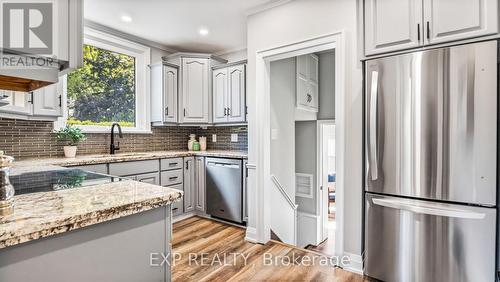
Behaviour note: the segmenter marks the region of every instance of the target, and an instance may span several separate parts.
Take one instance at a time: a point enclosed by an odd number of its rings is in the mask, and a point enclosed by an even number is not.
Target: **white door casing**
[[[256,122],[253,126],[257,140],[255,144],[248,144],[255,147],[255,164],[248,164],[249,169],[249,186],[248,190],[249,204],[249,222],[255,222],[255,227],[251,226],[247,229],[245,239],[254,242],[267,243],[270,239],[270,189],[272,189],[270,163],[270,141],[271,137],[270,122],[270,62],[277,60],[328,50],[335,49],[335,76],[335,108],[336,118],[337,186],[337,198],[339,202],[343,202],[343,197],[345,173],[345,142],[346,130],[345,95],[344,88],[346,84],[345,77],[345,33],[341,31],[330,34],[296,42],[287,42],[280,46],[257,51],[255,65],[256,73],[255,88],[255,108],[252,112],[259,113],[249,122]],[[343,206],[339,205],[337,209],[336,220],[337,227],[335,244],[337,254],[343,254]]]

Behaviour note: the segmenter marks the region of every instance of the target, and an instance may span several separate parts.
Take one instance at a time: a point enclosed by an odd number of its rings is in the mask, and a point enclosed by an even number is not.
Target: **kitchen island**
[[[171,204],[182,199],[182,191],[121,178],[110,182],[71,189],[22,194],[14,196],[14,208],[12,214],[0,217],[0,281],[170,281],[170,265],[167,263],[151,265],[151,255],[168,257],[171,249]],[[18,162],[12,170],[12,176],[27,173],[66,170],[55,163]]]

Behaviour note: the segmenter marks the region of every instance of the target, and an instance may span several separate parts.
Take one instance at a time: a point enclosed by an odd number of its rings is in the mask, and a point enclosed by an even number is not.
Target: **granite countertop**
[[[125,179],[121,181],[66,190],[14,195],[14,212],[10,215],[0,217],[0,249],[10,246],[100,223],[149,210],[170,204],[181,199],[184,192],[174,189]],[[15,175],[23,173],[64,169],[63,167],[156,159],[191,156],[199,156],[233,158],[247,158],[247,152],[223,151],[160,151],[156,152],[127,153],[112,155],[86,155],[71,159],[65,158],[49,158],[15,161],[10,174]]]
[[[31,167],[61,166],[66,167],[86,165],[134,161],[157,159],[180,157],[197,156],[214,157],[247,159],[247,152],[237,151],[210,150],[208,151],[159,151],[147,152],[127,153],[123,153],[112,155],[107,154],[97,155],[88,155],[78,156],[75,158],[44,158],[28,160],[16,161],[14,163],[14,168],[21,168],[26,166]]]
[[[125,179],[121,181],[67,190],[44,192],[18,195],[14,197],[14,213],[7,216],[0,216],[0,249],[33,240],[81,228],[87,226],[161,207],[181,199],[183,191]]]

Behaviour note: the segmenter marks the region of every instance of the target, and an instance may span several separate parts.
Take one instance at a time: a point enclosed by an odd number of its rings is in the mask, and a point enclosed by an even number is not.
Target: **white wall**
[[[356,57],[357,1],[351,0],[297,0],[248,17],[248,72],[247,76],[249,115],[249,164],[255,164],[257,156],[256,139],[256,118],[259,113],[255,112],[256,52],[274,47],[345,30],[346,38],[346,71],[345,75],[347,80],[345,97],[346,105],[346,156],[345,201],[345,219],[344,252],[361,255],[361,220],[362,176],[361,165],[362,137],[362,98],[361,94],[362,84],[361,66]],[[256,206],[249,208],[250,217],[249,228],[255,228]],[[255,171],[250,171],[249,190],[255,189]],[[249,203],[255,205],[255,195],[251,194],[249,198]]]

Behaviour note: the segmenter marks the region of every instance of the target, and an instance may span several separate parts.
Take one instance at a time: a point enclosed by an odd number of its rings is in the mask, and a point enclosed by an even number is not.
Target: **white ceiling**
[[[170,48],[181,51],[218,53],[246,48],[246,14],[250,11],[276,1],[270,0],[141,0],[85,0],[85,18],[96,23],[158,43]],[[208,36],[201,36],[199,32],[200,28],[207,28],[209,32]],[[132,17],[132,22],[126,23],[121,20],[123,15]]]

